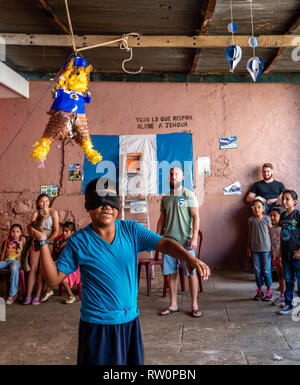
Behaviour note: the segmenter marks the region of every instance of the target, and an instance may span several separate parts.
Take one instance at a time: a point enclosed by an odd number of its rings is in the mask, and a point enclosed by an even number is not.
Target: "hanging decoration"
[[[40,140],[34,144],[34,149],[30,158],[39,161],[39,168],[44,168],[44,162],[49,151],[51,143],[58,139],[63,140],[69,138],[74,138],[84,151],[87,158],[91,163],[96,164],[102,160],[101,154],[94,149],[90,136],[85,111],[84,104],[91,102],[91,95],[88,91],[89,80],[92,67],[91,65],[87,66],[86,60],[80,56],[79,52],[85,50],[120,42],[120,49],[126,49],[130,54],[129,59],[125,59],[122,64],[123,71],[130,74],[136,74],[142,72],[143,66],[137,72],[132,72],[125,69],[125,62],[131,61],[133,56],[132,49],[128,45],[128,36],[139,36],[139,34],[133,32],[128,34],[124,34],[121,38],[115,40],[97,44],[92,46],[77,48],[76,45],[67,0],[65,0],[65,4],[70,32],[73,48],[73,52],[57,75],[56,80],[57,84],[53,90],[53,95],[54,101],[48,113],[50,116],[47,126]]]
[[[88,92],[89,78],[92,67],[88,66],[85,59],[73,53],[64,65],[57,75],[57,83],[55,87],[52,91],[54,100],[49,112],[50,118],[43,134],[40,140],[34,144],[34,149],[31,155],[31,159],[34,159],[40,162],[40,167],[44,167],[44,162],[49,151],[51,143],[58,139],[62,140],[74,137],[75,141],[81,146],[90,162],[95,164],[101,161],[103,157],[93,147],[89,133],[87,120],[85,112],[84,104],[91,102],[91,94]]]
[[[233,72],[237,65],[241,59],[242,55],[242,51],[240,46],[235,45],[231,45],[227,47],[226,52],[226,57],[230,65],[230,72]]]
[[[250,58],[247,63],[247,69],[251,76],[254,82],[256,82],[257,79],[260,75],[264,66],[264,64],[262,58],[256,56],[251,58]]]
[[[240,46],[234,44],[234,34],[237,30],[237,24],[233,22],[232,1],[233,0],[230,0],[231,19],[231,23],[228,24],[228,31],[233,34],[232,35],[232,45],[228,46],[225,52],[227,60],[228,60],[230,67],[230,72],[233,72],[237,65],[240,61],[242,57],[242,51]]]
[[[255,49],[258,45],[258,41],[254,35],[253,11],[252,4],[252,0],[248,0],[250,3],[251,18],[251,22],[252,34],[248,41],[249,45],[249,46],[253,48],[253,57],[248,60],[247,65],[247,69],[251,76],[254,82],[257,80],[262,72],[264,65],[263,59],[260,57],[256,56]]]

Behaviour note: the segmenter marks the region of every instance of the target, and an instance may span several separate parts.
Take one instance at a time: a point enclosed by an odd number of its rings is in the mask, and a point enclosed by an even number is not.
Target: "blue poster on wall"
[[[160,134],[156,135],[155,145],[147,146],[147,150],[152,152],[152,159],[156,159],[155,167],[157,167],[157,178],[155,190],[157,194],[169,193],[169,168],[177,166],[183,169],[184,175],[183,185],[193,192],[193,151],[192,134],[188,133],[172,133],[170,134]],[[96,150],[100,152],[104,160],[96,165],[91,164],[85,156],[84,163],[84,173],[83,178],[82,193],[84,193],[86,185],[92,180],[105,175],[118,183],[119,181],[119,168],[120,150],[119,142],[121,137],[123,144],[128,136],[107,135],[92,135],[91,138]],[[136,152],[143,152],[144,149],[138,148]],[[143,135],[144,139],[149,135]],[[132,143],[132,134],[130,139]]]

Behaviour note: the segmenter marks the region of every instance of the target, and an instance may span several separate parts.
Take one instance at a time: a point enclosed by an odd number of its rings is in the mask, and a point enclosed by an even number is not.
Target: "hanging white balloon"
[[[254,82],[256,82],[256,81],[260,75],[263,69],[264,65],[263,59],[259,57],[255,56],[255,57],[250,58],[247,63],[247,69],[251,76]]]
[[[228,24],[228,28],[227,26],[229,32],[232,33],[236,32],[238,28],[236,23],[232,22]]]
[[[235,45],[231,45],[227,47],[226,52],[226,57],[230,65],[230,72],[233,72],[235,68],[241,59],[242,57],[242,51],[240,46]]]
[[[258,46],[258,42],[256,38],[257,37],[251,36],[248,41],[250,47],[254,48]]]

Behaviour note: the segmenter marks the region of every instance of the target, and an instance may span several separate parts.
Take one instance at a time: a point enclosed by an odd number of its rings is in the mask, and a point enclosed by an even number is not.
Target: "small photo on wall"
[[[50,198],[59,196],[58,195],[58,185],[41,185],[40,188],[40,193],[43,194],[47,194]]]
[[[77,181],[81,180],[81,165],[77,163],[69,163],[69,180],[73,181]]]
[[[223,189],[223,194],[226,195],[238,195],[242,194],[241,183],[238,181],[224,188]]]
[[[197,159],[197,163],[198,175],[209,175],[211,174],[210,159],[209,157],[198,157]]]
[[[219,139],[220,145],[220,149],[228,149],[237,148],[237,136],[230,136],[226,137],[220,137]]]

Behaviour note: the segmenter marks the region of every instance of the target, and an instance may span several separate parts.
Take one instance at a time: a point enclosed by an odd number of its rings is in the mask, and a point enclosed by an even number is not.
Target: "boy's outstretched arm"
[[[55,264],[53,260],[47,243],[46,245],[42,246],[40,250],[40,261],[45,280],[50,287],[58,286],[64,279],[67,275],[57,269]],[[47,239],[46,235],[44,231],[39,231],[35,229],[30,225],[28,227],[28,234],[37,241],[41,241]]]
[[[180,260],[185,261],[190,269],[190,272],[195,268],[204,280],[208,279],[210,275],[210,268],[203,262],[189,253],[187,250],[177,243],[169,239],[165,238],[161,238],[156,247],[156,250],[169,255],[175,258]]]

